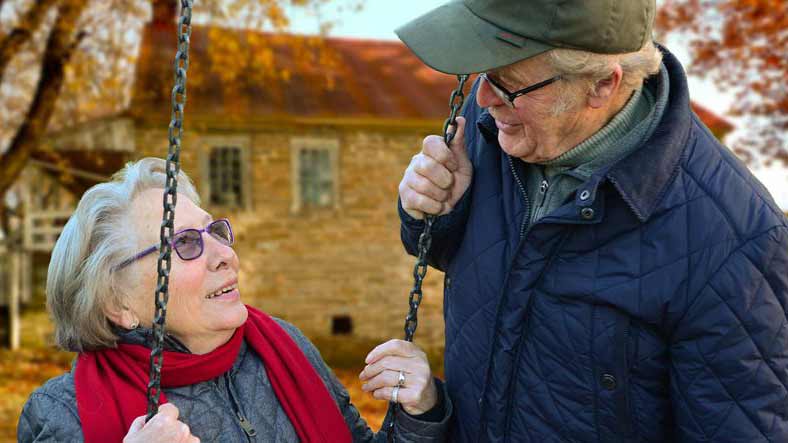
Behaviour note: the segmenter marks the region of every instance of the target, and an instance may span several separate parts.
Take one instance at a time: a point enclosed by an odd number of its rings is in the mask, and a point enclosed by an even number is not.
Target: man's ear
[[[613,72],[607,77],[597,82],[594,86],[588,97],[588,104],[591,108],[598,109],[603,107],[611,101],[616,95],[620,89],[623,73],[621,66],[617,62],[614,66]]]

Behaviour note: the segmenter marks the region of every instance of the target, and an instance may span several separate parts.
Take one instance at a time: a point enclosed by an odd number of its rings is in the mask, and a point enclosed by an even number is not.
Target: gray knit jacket
[[[244,344],[232,368],[218,378],[188,386],[164,390],[169,402],[177,406],[180,412],[179,419],[189,425],[193,435],[199,437],[201,442],[297,442],[298,438],[292,425],[277,399],[260,358]],[[83,438],[76,402],[73,372],[73,368],[71,372],[52,379],[31,394],[20,416],[17,434],[19,442],[81,442]],[[336,402],[351,432],[354,442],[383,442],[387,439],[385,422],[380,433],[373,433],[351,402],[347,391],[323,361],[318,351],[295,326],[277,319],[278,323],[284,328],[299,346],[322,379]],[[397,442],[444,442],[452,407],[442,383],[437,382],[443,415],[441,421],[422,421],[399,410],[394,431]],[[123,342],[146,342],[150,339],[136,335],[122,337]],[[178,350],[178,343],[170,341],[166,348]]]

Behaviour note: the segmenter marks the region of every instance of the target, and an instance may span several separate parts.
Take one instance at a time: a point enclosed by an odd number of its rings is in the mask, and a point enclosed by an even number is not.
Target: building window
[[[338,148],[338,140],[306,139],[294,139],[292,143],[293,187],[293,211],[297,212],[304,208],[333,208],[338,207],[338,168],[337,164]]]
[[[347,315],[332,316],[332,335],[348,335],[352,334],[353,330],[352,318]]]
[[[230,146],[214,147],[210,152],[209,161],[209,204],[213,205],[237,207],[243,206],[245,195],[241,148]]]
[[[330,152],[326,150],[316,149],[301,149],[299,153],[300,176],[299,177],[301,193],[301,201],[303,206],[322,207],[328,207],[333,205],[333,176],[331,168]]]

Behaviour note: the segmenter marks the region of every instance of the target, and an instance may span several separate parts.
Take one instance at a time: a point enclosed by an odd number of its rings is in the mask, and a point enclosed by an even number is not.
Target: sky
[[[336,37],[347,37],[371,39],[396,40],[395,29],[410,20],[446,2],[447,0],[369,0],[364,2],[360,11],[345,11],[325,7],[321,12],[321,18],[336,23],[328,35]],[[736,125],[742,122],[727,114],[733,99],[732,94],[719,91],[711,81],[690,77],[688,82],[692,99],[700,104],[729,119]],[[754,174],[766,185],[782,209],[788,210],[788,167],[759,167],[753,169]],[[314,15],[306,13],[301,9],[295,8],[291,11],[292,32],[309,34],[318,32],[318,18]],[[680,40],[674,38],[664,42],[685,67],[690,63],[689,53]]]

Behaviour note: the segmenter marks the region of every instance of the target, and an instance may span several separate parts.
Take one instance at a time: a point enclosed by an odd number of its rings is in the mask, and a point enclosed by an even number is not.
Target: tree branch
[[[41,24],[51,6],[57,3],[60,0],[38,0],[33,3],[33,5],[21,19],[17,25],[0,41],[0,80],[1,82],[6,68],[11,59],[17,54],[24,44],[28,42]],[[0,10],[2,7],[2,0],[0,0]]]
[[[41,67],[41,73],[33,100],[24,121],[13,138],[8,149],[0,158],[0,197],[16,181],[32,153],[45,133],[63,84],[65,75],[65,67],[78,43],[85,33],[78,33],[75,37],[75,30],[79,19],[89,0],[67,0],[61,4],[55,24],[48,38]]]

